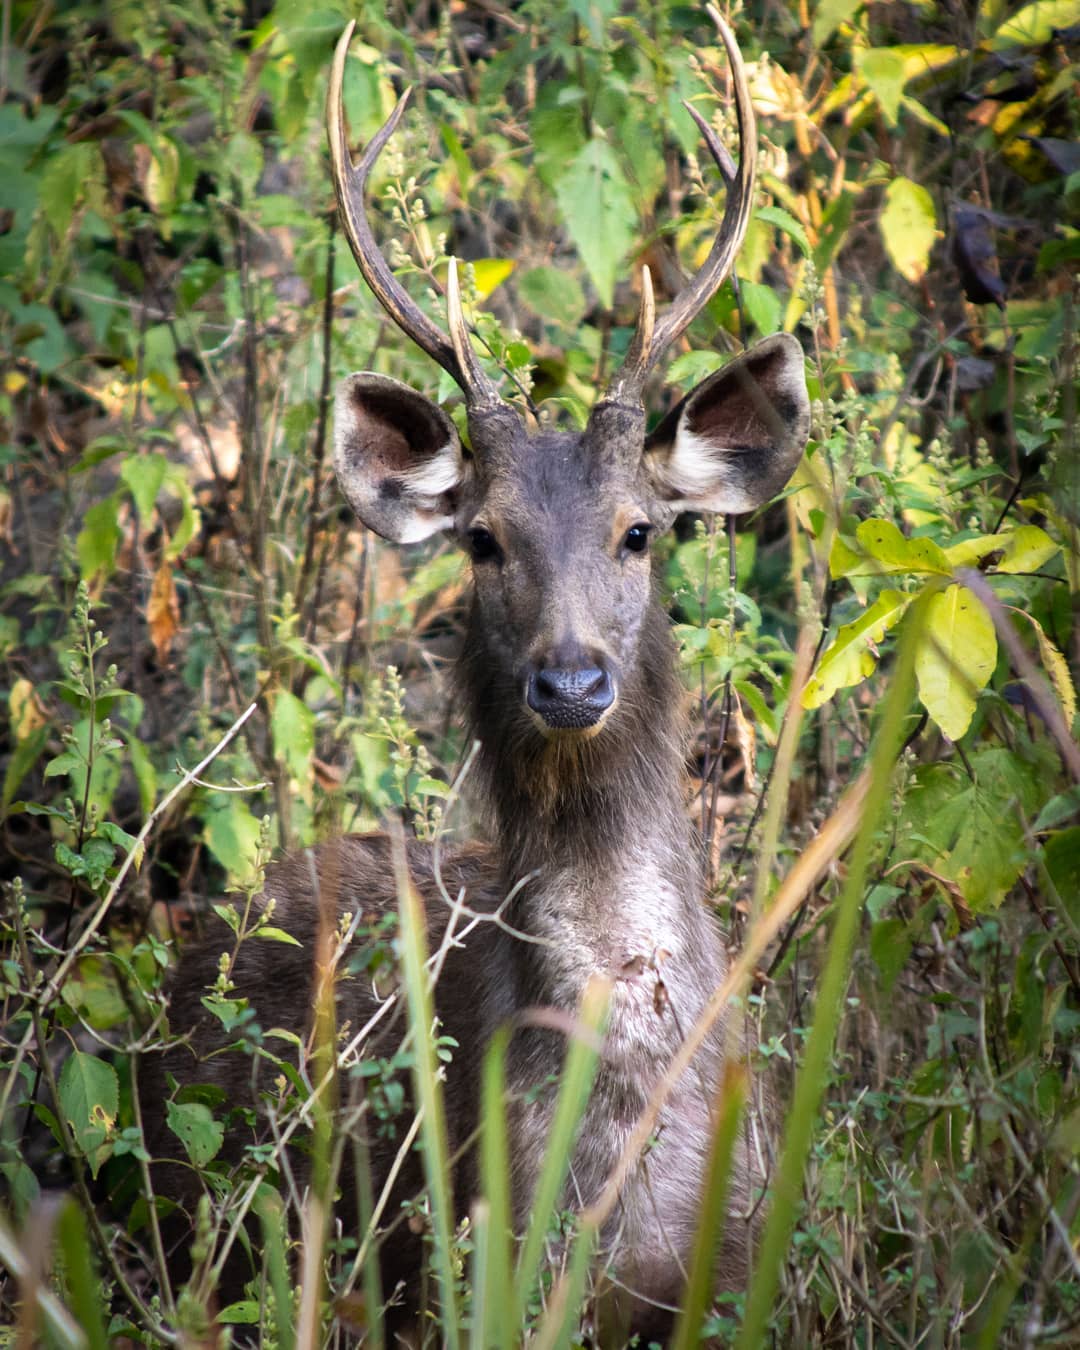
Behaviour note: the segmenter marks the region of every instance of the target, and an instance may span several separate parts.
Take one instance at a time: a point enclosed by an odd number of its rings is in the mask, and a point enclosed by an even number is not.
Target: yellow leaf
[[[875,518],[860,522],[856,530],[856,541],[869,560],[860,570],[864,573],[927,573],[951,576],[951,567],[943,549],[931,539],[923,537],[908,539],[891,521]]]
[[[1034,572],[1059,551],[1059,546],[1041,528],[1031,525],[1022,525],[1002,536],[1004,556],[997,564],[996,571],[1009,573]]]
[[[924,187],[900,176],[890,184],[885,193],[885,204],[879,222],[886,249],[896,268],[904,278],[911,282],[917,282],[925,275],[931,251],[937,236],[935,207],[931,195]]]
[[[951,740],[959,740],[968,729],[975,708],[977,693],[985,687],[996,665],[997,643],[993,620],[981,602],[967,588],[952,585],[929,598],[926,613],[926,624],[915,659],[919,696],[931,717]]]
[[[471,263],[477,296],[481,300],[485,300],[513,271],[515,263],[511,260],[493,258],[477,259]]]
[[[12,733],[16,742],[24,741],[48,721],[47,714],[31,681],[25,678],[20,678],[13,683],[9,697],[9,716]]]
[[[1018,610],[1031,623],[1035,631],[1042,663],[1050,679],[1062,708],[1066,724],[1071,729],[1077,710],[1077,701],[1075,689],[1067,662],[1062,654],[1046,635],[1038,621],[1031,614]]]
[[[993,552],[1004,549],[1008,535],[1002,534],[976,536],[945,548],[946,555],[952,567],[968,566]]]
[[[167,562],[163,562],[154,577],[146,615],[151,638],[159,662],[163,663],[167,660],[173,640],[180,627],[180,609],[171,567]]]
[[[840,628],[834,641],[822,657],[817,669],[807,684],[802,701],[804,708],[818,707],[829,699],[841,688],[856,685],[873,673],[877,663],[876,647],[883,639],[886,631],[896,623],[905,611],[910,598],[894,590],[884,590],[870,609],[853,622]]]

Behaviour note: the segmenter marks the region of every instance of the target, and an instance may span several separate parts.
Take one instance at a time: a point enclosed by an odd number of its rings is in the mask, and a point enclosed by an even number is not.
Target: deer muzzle
[[[616,695],[614,682],[608,671],[596,666],[586,666],[582,668],[553,667],[534,671],[528,676],[525,701],[545,732],[565,732],[594,734],[614,706]]]

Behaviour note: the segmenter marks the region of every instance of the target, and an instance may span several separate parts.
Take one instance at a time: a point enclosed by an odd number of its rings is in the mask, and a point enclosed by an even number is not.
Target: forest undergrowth
[[[133,1082],[170,1036],[164,978],[211,905],[252,896],[275,853],[392,821],[424,840],[470,837],[469,751],[450,690],[468,597],[468,564],[447,540],[395,550],[356,523],[332,477],[332,389],[350,370],[377,370],[436,398],[463,425],[457,388],[381,314],[337,227],[322,115],[332,51],[348,20],[358,20],[344,93],[355,144],[367,143],[408,84],[413,99],[369,189],[385,255],[417,301],[441,323],[449,255],[462,259],[467,305],[483,364],[508,397],[558,425],[579,426],[631,340],[645,263],[664,306],[711,245],[723,207],[684,98],[736,149],[724,54],[702,9],[666,0],[424,4],[10,0],[0,39],[0,1345],[209,1345],[228,1328],[270,1347],[384,1341],[377,1236],[394,1221],[429,1235],[433,1275],[426,1345],[582,1344],[591,1319],[588,1223],[546,1209],[518,1257],[497,1238],[506,1179],[490,1156],[485,1205],[461,1221],[437,1186],[361,1233],[333,1230],[305,1250],[280,1149],[259,1145],[236,1166],[221,1156],[230,1103],[180,1091],[168,1119],[204,1185],[189,1281],[171,1275]],[[810,446],[790,488],[752,518],[682,517],[654,555],[679,647],[690,719],[686,794],[709,860],[711,902],[749,976],[742,1002],[754,1029],[754,1073],[779,1102],[766,1233],[749,1291],[713,1301],[706,1287],[678,1330],[679,1345],[1021,1347],[1080,1344],[1080,760],[1075,683],[1080,663],[1080,447],[1077,430],[1080,185],[1080,4],[788,2],[720,5],[746,56],[759,129],[756,209],[735,272],[649,385],[655,417],[752,339],[786,330],[803,342],[813,411]],[[426,1038],[422,935],[405,915],[402,930],[373,933],[375,964],[401,960],[417,1036],[391,1060],[351,1056],[374,1127],[410,1144],[420,1129],[400,1076],[412,1072],[428,1124],[453,1045]],[[207,999],[250,1052],[280,1056],[279,1128],[306,1130],[328,1168],[343,1147],[317,1087],[333,1038],[289,1055],[231,994],[228,959]],[[242,1240],[248,1210],[266,1250],[266,1277],[227,1307],[214,1292],[224,1243]],[[566,1153],[590,1056],[577,1046],[565,1066]],[[268,918],[232,924],[237,943],[288,941]],[[484,1122],[503,1121],[494,1055]]]

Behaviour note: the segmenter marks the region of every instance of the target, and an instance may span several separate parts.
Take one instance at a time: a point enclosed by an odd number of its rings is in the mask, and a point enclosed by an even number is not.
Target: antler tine
[[[462,361],[457,346],[423,312],[392,273],[375,240],[366,216],[364,197],[368,178],[375,162],[398,125],[411,95],[411,88],[406,89],[382,127],[367,146],[358,164],[353,165],[346,129],[342,95],[346,57],[356,22],[350,22],[339,40],[335,52],[328,89],[326,115],[333,179],[342,220],[353,255],[370,289],[396,325],[446,370],[461,388],[470,409],[501,403],[496,387],[480,367],[466,339],[464,346],[469,359]]]
[[[456,257],[451,256],[449,260],[446,297],[447,301],[447,315],[451,341],[457,362],[469,383],[469,387],[484,395],[483,399],[470,399],[470,406],[477,406],[478,402],[492,404],[501,402],[498,392],[481,367],[470,341],[462,307]]]
[[[641,319],[624,364],[608,388],[606,399],[613,402],[640,403],[645,377],[667,347],[685,331],[731,270],[746,233],[752,207],[756,170],[756,124],[745,69],[736,41],[726,23],[710,3],[706,8],[723,41],[732,73],[740,150],[737,171],[709,124],[689,102],[684,104],[703,136],[713,160],[727,186],[728,197],[721,226],[706,260],[653,327],[650,338],[643,337]]]

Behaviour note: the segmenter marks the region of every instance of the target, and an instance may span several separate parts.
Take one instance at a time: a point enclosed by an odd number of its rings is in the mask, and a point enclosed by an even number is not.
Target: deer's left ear
[[[767,338],[697,385],[663,420],[647,439],[642,467],[651,494],[675,514],[686,509],[732,513],[745,512],[762,505],[785,486],[798,464],[808,437],[810,414],[802,348],[792,335],[780,334]]]

